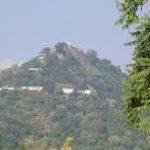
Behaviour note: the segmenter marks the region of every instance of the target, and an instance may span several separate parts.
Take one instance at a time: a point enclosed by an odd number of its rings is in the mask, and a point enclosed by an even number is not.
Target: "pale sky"
[[[123,32],[120,27],[115,25],[115,21],[118,19],[119,13],[116,7],[115,0],[0,0],[0,66],[9,64],[15,61],[19,62],[31,58],[37,54],[41,50],[43,46],[48,45],[52,46],[56,43],[60,41],[68,41],[75,46],[77,46],[84,50],[91,48],[95,49],[99,54],[100,58],[107,58],[111,60],[115,65],[120,65],[124,70],[126,64],[130,63],[131,59],[131,52],[130,48],[122,46],[124,45],[122,44],[129,40],[128,33]]]

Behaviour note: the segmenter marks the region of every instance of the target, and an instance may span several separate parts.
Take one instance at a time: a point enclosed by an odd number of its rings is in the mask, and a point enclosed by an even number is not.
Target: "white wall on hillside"
[[[17,86],[17,88],[15,87],[3,86],[5,87],[0,87],[0,91],[6,90],[11,91],[17,90],[21,90],[34,91],[40,92],[44,89],[43,88],[42,86],[23,86],[18,88]]]
[[[70,94],[74,92],[74,89],[72,88],[62,88],[63,93],[68,94]]]
[[[1,86],[0,91],[5,90],[11,91],[15,90],[15,87],[11,87],[5,86],[3,87],[2,88]]]
[[[31,71],[36,72],[41,70],[41,68],[28,68],[28,71]]]
[[[25,90],[32,91],[36,91],[40,92],[44,89],[43,88],[42,86],[24,86],[19,89],[21,90]]]
[[[79,90],[78,93],[87,95],[91,95],[93,91],[88,89],[89,90]]]

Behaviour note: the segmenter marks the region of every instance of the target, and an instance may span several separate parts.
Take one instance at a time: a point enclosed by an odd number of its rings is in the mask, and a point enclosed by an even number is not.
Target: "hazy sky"
[[[43,46],[53,45],[59,41],[68,41],[74,45],[79,47],[83,49],[93,48],[98,51],[100,57],[110,59],[115,65],[121,65],[123,69],[130,61],[131,57],[131,51],[124,47],[122,44],[128,40],[128,34],[122,31],[119,27],[114,24],[119,14],[116,7],[115,0],[0,0],[0,66],[4,65],[9,64],[15,60],[20,61],[30,58],[34,56],[41,50]]]

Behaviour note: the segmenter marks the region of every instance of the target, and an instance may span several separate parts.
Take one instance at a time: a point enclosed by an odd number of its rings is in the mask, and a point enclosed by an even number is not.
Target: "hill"
[[[0,77],[0,145],[2,150],[35,149],[45,150],[60,149],[66,138],[70,136],[74,138],[74,150],[99,150],[103,149],[118,150],[138,150],[136,149],[146,150],[150,147],[149,136],[142,134],[125,127],[121,118],[120,113],[122,97],[122,88],[121,83],[125,75],[120,68],[111,64],[111,61],[98,58],[97,53],[93,50],[89,50],[86,54],[81,50],[66,43],[63,42],[56,44],[54,48],[45,47],[36,57],[20,66],[13,66],[9,69],[1,72]]]

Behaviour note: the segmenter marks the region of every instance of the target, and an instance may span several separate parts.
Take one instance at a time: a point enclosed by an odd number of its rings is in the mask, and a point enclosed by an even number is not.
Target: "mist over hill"
[[[20,66],[14,65],[9,69],[5,70],[0,73],[0,145],[2,150],[6,150],[35,149],[45,150],[60,149],[67,137],[74,137],[74,149],[77,150],[143,150],[148,150],[150,146],[148,135],[142,134],[143,135],[124,126],[120,111],[122,99],[122,81],[126,76],[119,67],[112,65],[110,60],[105,59],[100,59],[95,51],[91,49],[86,53],[79,49],[64,42],[61,42],[56,44],[54,48],[45,47],[37,56]]]

